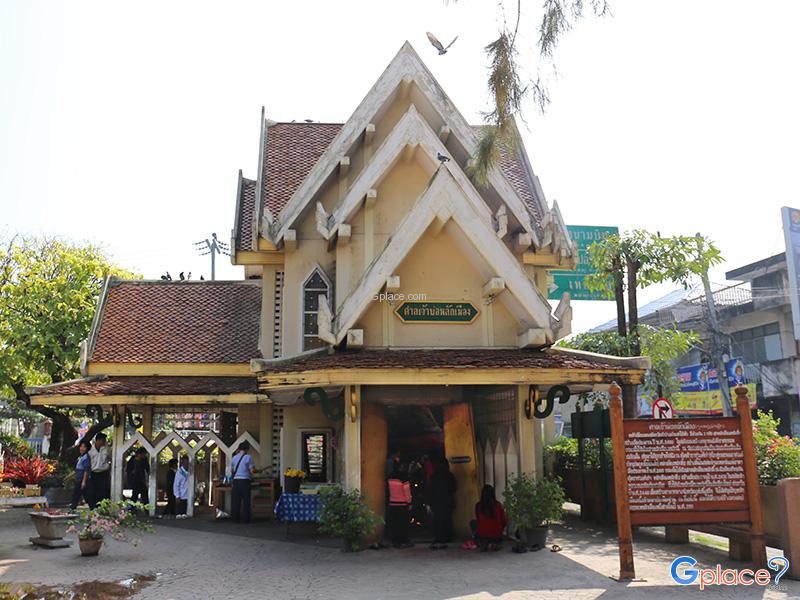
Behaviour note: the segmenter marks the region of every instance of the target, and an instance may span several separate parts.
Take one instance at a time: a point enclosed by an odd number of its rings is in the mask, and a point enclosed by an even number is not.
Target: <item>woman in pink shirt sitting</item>
[[[396,462],[387,482],[388,492],[388,523],[392,545],[396,548],[407,548],[413,546],[408,537],[410,511],[412,499],[409,481]]]

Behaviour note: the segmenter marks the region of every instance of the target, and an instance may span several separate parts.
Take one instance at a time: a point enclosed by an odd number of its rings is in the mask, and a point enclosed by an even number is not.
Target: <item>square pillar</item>
[[[520,473],[525,473],[532,476],[536,476],[536,454],[535,429],[537,424],[537,420],[531,416],[530,420],[526,415],[525,407],[528,400],[529,390],[529,385],[516,385],[517,394],[517,434],[520,469]]]
[[[273,415],[273,408],[271,404],[258,404],[259,414],[259,433],[258,438],[260,446],[260,468],[271,467],[272,463],[272,452],[273,448],[272,439]],[[278,476],[279,474],[273,472],[272,476]]]
[[[112,456],[111,473],[111,501],[121,501],[122,497],[124,470],[125,467],[123,450],[124,438],[125,416],[125,405],[111,406],[113,421],[113,426],[111,440],[111,452]]]
[[[153,406],[149,405],[142,407],[142,433],[145,438],[152,443],[153,429]]]
[[[361,481],[361,385],[346,385],[344,391],[345,396],[344,403],[345,408],[344,425],[344,486],[347,490],[360,489]]]

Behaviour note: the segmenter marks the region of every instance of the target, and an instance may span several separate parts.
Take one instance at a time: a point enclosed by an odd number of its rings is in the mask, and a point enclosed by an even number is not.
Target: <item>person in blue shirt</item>
[[[236,523],[249,523],[251,518],[251,480],[256,471],[252,457],[248,453],[250,446],[249,442],[244,441],[239,445],[231,463],[232,491],[231,516]]]
[[[88,441],[82,439],[79,445],[80,454],[76,464],[75,475],[75,483],[70,507],[73,511],[78,505],[88,492],[89,479],[91,472],[91,460],[89,454],[90,445]]]
[[[173,492],[176,499],[177,519],[182,519],[187,517],[188,502],[189,494],[189,461],[188,456],[184,455],[180,459],[179,468],[175,474],[173,486]]]

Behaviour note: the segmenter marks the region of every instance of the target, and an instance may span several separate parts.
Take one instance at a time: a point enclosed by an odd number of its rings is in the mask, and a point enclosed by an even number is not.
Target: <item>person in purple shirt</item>
[[[89,455],[90,443],[85,440],[81,440],[79,447],[80,454],[76,464],[75,475],[75,483],[70,508],[74,510],[85,496],[88,490],[89,479],[91,472],[91,460]]]
[[[256,472],[253,459],[248,453],[250,446],[249,442],[243,441],[238,447],[237,451],[232,460],[231,465],[232,489],[231,515],[233,520],[238,523],[249,523],[251,518],[251,483],[252,477]]]

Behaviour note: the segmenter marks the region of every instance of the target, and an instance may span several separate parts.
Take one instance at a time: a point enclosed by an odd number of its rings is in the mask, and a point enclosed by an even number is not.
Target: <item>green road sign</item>
[[[594,273],[589,262],[588,249],[593,243],[601,241],[610,235],[615,235],[619,233],[618,227],[589,226],[567,226],[570,237],[577,245],[579,258],[577,268],[573,271],[552,271],[553,279],[548,295],[550,299],[560,300],[564,292],[569,292],[572,300],[610,300],[600,292],[594,292],[587,289],[584,282],[585,276]]]
[[[444,323],[471,323],[479,313],[478,309],[470,303],[466,302],[403,302],[395,311],[397,315],[403,322],[412,323],[429,323],[433,322]]]

